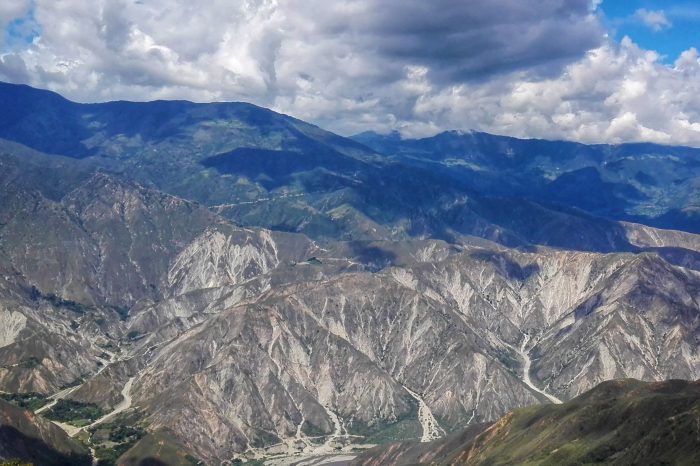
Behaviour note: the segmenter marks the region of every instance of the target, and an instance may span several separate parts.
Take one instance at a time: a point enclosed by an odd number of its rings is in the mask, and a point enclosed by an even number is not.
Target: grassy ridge
[[[457,457],[461,462],[497,464],[549,465],[608,464],[628,465],[639,464],[700,464],[700,384],[677,381],[658,383],[645,383],[634,380],[621,380],[603,383],[591,391],[563,405],[532,406],[512,412],[479,437]]]
[[[351,464],[366,466],[385,464],[486,465],[564,466],[603,464],[626,466],[651,464],[656,465],[700,465],[700,382],[674,381],[647,383],[629,379],[605,382],[579,397],[560,405],[538,405],[514,410],[493,424],[480,427],[477,432],[469,432],[473,427],[449,437],[425,444],[410,442],[378,447],[361,455]]]

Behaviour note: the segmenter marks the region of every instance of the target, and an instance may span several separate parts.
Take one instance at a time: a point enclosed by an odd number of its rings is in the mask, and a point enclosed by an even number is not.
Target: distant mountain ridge
[[[428,167],[445,175],[463,180],[473,189],[484,194],[529,199],[538,202],[579,208],[592,214],[616,220],[633,221],[663,228],[700,232],[700,192],[697,181],[700,176],[700,149],[644,143],[633,143],[618,145],[587,145],[579,143],[533,139],[520,139],[477,132],[447,131],[428,138],[418,139],[402,139],[396,132],[386,135],[370,132],[355,135],[353,139],[389,156],[394,156],[415,166]]]
[[[535,244],[595,251],[635,250],[614,220],[630,220],[694,231],[691,199],[697,195],[689,180],[686,197],[680,197],[660,216],[650,217],[627,211],[641,203],[639,186],[604,180],[588,165],[601,162],[606,157],[598,146],[540,141],[525,141],[477,133],[446,133],[422,141],[402,141],[393,136],[386,139],[365,135],[364,145],[335,135],[295,119],[244,103],[196,104],[182,101],[134,103],[76,104],[50,92],[1,83],[0,98],[12,111],[5,112],[0,123],[0,136],[45,153],[64,155],[61,164],[72,165],[75,172],[98,170],[216,208],[216,212],[239,224],[303,233],[315,239],[377,239],[438,238],[458,242],[461,235],[478,236],[510,246],[528,247]],[[571,166],[553,181],[531,175],[540,159],[550,166],[563,160]],[[697,150],[678,149],[685,165],[698,163]],[[688,221],[673,224],[661,220],[677,216],[680,202]],[[667,155],[676,149],[649,146]],[[675,173],[679,162],[663,162]],[[646,177],[657,177],[669,170],[657,170]],[[366,146],[371,144],[388,155],[381,155]],[[633,151],[634,146],[620,146],[620,152]],[[465,146],[471,155],[463,160]],[[519,156],[502,156],[510,151]],[[72,163],[65,157],[81,159]],[[549,154],[542,159],[537,151]]]

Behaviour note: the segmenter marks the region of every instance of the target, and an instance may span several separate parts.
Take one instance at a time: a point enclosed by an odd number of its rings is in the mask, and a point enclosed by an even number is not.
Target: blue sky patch
[[[600,7],[605,16],[605,20],[611,35],[617,41],[628,35],[635,43],[643,48],[656,51],[664,56],[663,61],[667,63],[673,63],[678,57],[680,53],[692,47],[700,49],[700,2],[683,0],[679,1],[647,0],[604,0]]]
[[[16,19],[12,21],[5,27],[4,34],[4,45],[5,51],[14,50],[25,47],[30,44],[40,35],[41,31],[39,24],[35,20],[33,10],[29,10],[25,16]]]

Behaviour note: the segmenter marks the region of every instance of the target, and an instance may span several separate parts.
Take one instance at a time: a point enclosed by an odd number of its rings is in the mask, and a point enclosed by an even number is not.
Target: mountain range
[[[354,456],[355,449],[409,439],[431,440],[493,422],[518,407],[567,402],[611,379],[633,378],[647,381],[700,379],[700,227],[695,206],[700,150],[644,144],[593,146],[565,142],[522,140],[485,134],[449,132],[418,141],[367,132],[347,139],[296,119],[245,103],[133,102],[79,104],[28,86],[0,84],[0,341],[0,389],[4,398],[60,425],[69,436],[84,443],[102,464],[132,464],[156,450],[190,464],[264,459],[274,465],[312,457]]]

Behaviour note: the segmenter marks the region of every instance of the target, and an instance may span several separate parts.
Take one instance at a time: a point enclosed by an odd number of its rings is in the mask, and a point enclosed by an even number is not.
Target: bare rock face
[[[569,253],[565,252],[543,251],[536,254],[467,252],[472,257],[476,257],[478,266],[461,268],[453,263],[443,272],[438,265],[430,280],[434,290],[455,303],[474,327],[486,330],[489,339],[532,359],[532,376],[543,388],[563,399],[569,399],[610,378],[634,377],[652,380],[670,378],[696,379],[698,375],[698,276],[696,272],[670,265],[655,255]],[[514,329],[520,332],[516,342],[512,341]]]
[[[54,202],[36,193],[30,195],[20,191],[16,193],[19,205],[13,210],[14,214],[2,230],[2,241],[10,262],[26,281],[45,295],[52,294],[61,298],[91,305],[108,305],[127,308],[140,299],[159,297],[167,284],[165,280],[170,260],[207,226],[215,222],[215,217],[204,209],[198,208],[186,201],[120,182],[99,173],[71,192],[60,202]]]
[[[654,255],[575,253],[544,249],[529,253],[475,246],[449,250],[438,242],[416,242],[412,251],[394,250],[392,242],[380,246],[401,264],[378,272],[339,272],[326,265],[332,259],[319,254],[318,264],[286,262],[269,272],[254,264],[260,275],[244,280],[239,274],[223,273],[216,282],[221,287],[216,299],[203,300],[210,306],[197,317],[197,325],[180,325],[177,332],[154,330],[145,342],[164,341],[137,378],[138,405],[145,407],[154,425],[168,426],[184,439],[195,434],[191,445],[203,458],[220,459],[271,444],[338,434],[336,422],[349,435],[367,435],[407,418],[419,419],[418,404],[423,402],[441,430],[492,419],[515,407],[558,398],[568,399],[608,378],[637,376],[652,379],[695,376],[698,369],[696,346],[689,343],[675,355],[654,363],[655,372],[639,373],[654,343],[646,340],[628,348],[617,371],[606,373],[607,355],[602,351],[587,353],[582,348],[595,347],[608,336],[633,335],[640,331],[626,314],[630,305],[615,304],[617,327],[609,326],[607,300],[632,300],[652,314],[658,312],[657,297],[646,294],[639,278],[655,279],[652,291],[668,300],[686,303],[690,319],[677,324],[687,332],[697,328],[696,273],[670,265]],[[197,247],[208,264],[217,263],[230,252],[229,240],[219,236],[216,249]],[[264,255],[248,255],[252,264],[264,263]],[[655,320],[660,328],[667,319],[662,313]],[[210,245],[211,231],[198,240]],[[546,373],[548,366],[561,369],[552,376]],[[349,248],[335,247],[335,252],[350,252]],[[261,251],[272,250],[263,241]],[[209,297],[214,289],[204,288]],[[198,296],[190,290],[184,296]]]
[[[22,315],[26,321],[26,325],[13,340],[0,349],[0,385],[3,391],[15,393],[26,393],[35,392],[47,394],[53,393],[57,388],[68,386],[98,370],[99,350],[88,339],[75,334],[67,322],[60,319],[41,319],[25,308],[19,311],[13,311],[14,315]],[[43,311],[52,312],[43,307]]]
[[[227,413],[214,423],[231,426],[225,431],[209,436],[201,452],[231,453],[277,439],[293,438],[297,433],[333,435],[335,416],[348,433],[361,434],[376,431],[409,416],[416,417],[416,402],[409,391],[419,393],[444,425],[461,424],[473,418],[489,418],[512,407],[538,401],[527,388],[479,345],[481,339],[451,310],[388,277],[361,273],[308,284],[296,285],[268,294],[254,304],[237,306],[218,315],[166,345],[141,374],[136,388],[141,395],[137,403],[156,413],[152,421],[173,427],[182,436],[212,422],[208,417],[213,413]],[[191,409],[188,416],[181,416],[179,408],[194,402],[219,407],[203,410]]]
[[[698,349],[700,318],[698,313],[700,294],[700,282],[697,273],[671,266],[654,255],[642,255],[630,260],[602,286],[583,301],[556,327],[546,331],[532,351],[540,357],[534,366],[536,376],[565,398],[571,398],[603,381],[615,378],[630,377],[647,380],[674,378],[694,380],[698,378],[700,356]]]
[[[96,277],[99,295],[108,299],[109,304],[128,306],[145,297],[158,298],[167,285],[164,279],[172,258],[207,226],[217,221],[213,215],[190,202],[138,187],[125,184],[103,175],[97,175],[69,194],[63,202],[70,213],[79,219],[80,224],[98,250],[99,260]]]
[[[169,291],[174,295],[181,295],[192,291],[240,284],[254,277],[268,273],[280,265],[304,257],[311,257],[315,248],[309,241],[302,237],[281,233],[275,233],[264,230],[236,229],[226,226],[222,226],[216,229],[208,230],[198,237],[179,253],[168,270]],[[282,247],[278,251],[278,243]]]

